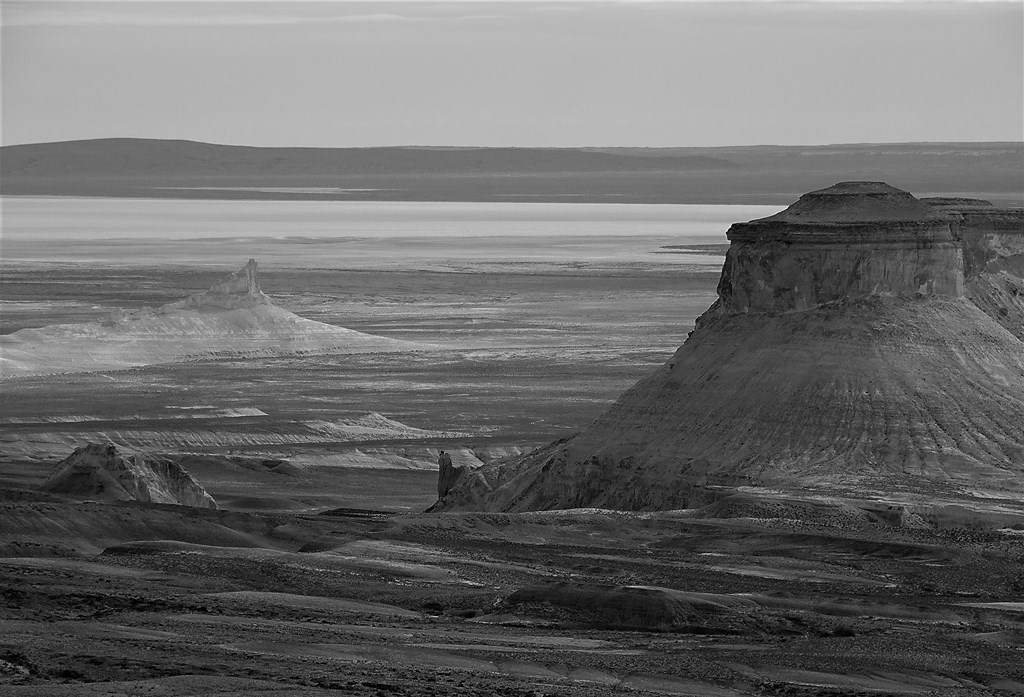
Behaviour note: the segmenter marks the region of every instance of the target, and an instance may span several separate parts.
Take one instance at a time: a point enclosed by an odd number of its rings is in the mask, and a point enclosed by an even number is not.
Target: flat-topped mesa
[[[804,195],[787,209],[775,215],[745,223],[734,224],[727,233],[730,245],[718,289],[720,299],[716,312],[778,314],[811,309],[835,302],[877,296],[936,296],[961,297],[964,292],[963,257],[959,243],[951,229],[950,218],[910,194],[880,182],[845,182]]]
[[[194,309],[237,309],[271,304],[270,299],[260,290],[258,264],[254,259],[250,259],[247,264],[238,271],[229,274],[226,278],[203,293],[194,294],[180,304],[176,303],[172,305],[173,309],[189,308]]]

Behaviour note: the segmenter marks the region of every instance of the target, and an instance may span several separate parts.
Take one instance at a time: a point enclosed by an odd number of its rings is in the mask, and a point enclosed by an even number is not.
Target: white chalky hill
[[[419,344],[376,336],[303,318],[274,305],[259,287],[257,262],[250,260],[243,268],[204,293],[197,293],[182,301],[165,305],[155,310],[116,311],[104,322],[53,325],[22,330],[0,337],[0,374],[4,377],[109,370],[222,356],[282,355],[309,352],[352,353],[403,351],[423,347]]]

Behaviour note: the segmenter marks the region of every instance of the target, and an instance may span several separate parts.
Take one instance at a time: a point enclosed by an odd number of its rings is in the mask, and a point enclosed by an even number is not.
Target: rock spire
[[[243,268],[232,273],[203,293],[196,293],[181,303],[177,303],[172,306],[165,306],[162,310],[187,308],[236,309],[272,304],[270,300],[262,291],[259,284],[259,270],[257,262],[251,258]]]

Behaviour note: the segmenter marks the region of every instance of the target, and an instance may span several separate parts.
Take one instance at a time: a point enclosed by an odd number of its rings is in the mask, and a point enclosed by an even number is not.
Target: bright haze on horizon
[[[397,145],[560,146],[690,146],[931,141],[1024,141],[1024,5],[1018,1],[846,1],[488,2],[133,1],[122,2],[2,0],[2,144],[114,137],[184,139],[237,145],[335,147]]]

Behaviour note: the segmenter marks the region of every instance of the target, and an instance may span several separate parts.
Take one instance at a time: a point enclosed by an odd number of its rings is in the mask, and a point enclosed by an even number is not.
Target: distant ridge
[[[575,171],[661,171],[728,168],[736,165],[728,160],[702,154],[660,153],[652,155],[569,148],[456,147],[434,148],[407,146],[353,148],[259,147],[212,144],[185,140],[160,140],[127,138],[74,141],[8,146],[3,148],[2,175],[54,176],[75,173],[104,174],[151,174],[155,172],[197,174],[349,174],[466,172],[515,173]]]
[[[641,148],[555,148],[398,146],[357,148],[259,147],[211,144],[182,140],[115,138],[6,146],[0,149],[0,194],[232,199],[440,201],[545,201],[635,203],[785,203],[822,180],[884,180],[927,195],[984,198],[1004,204],[1024,204],[1024,143],[915,143],[808,146],[768,146]]]

